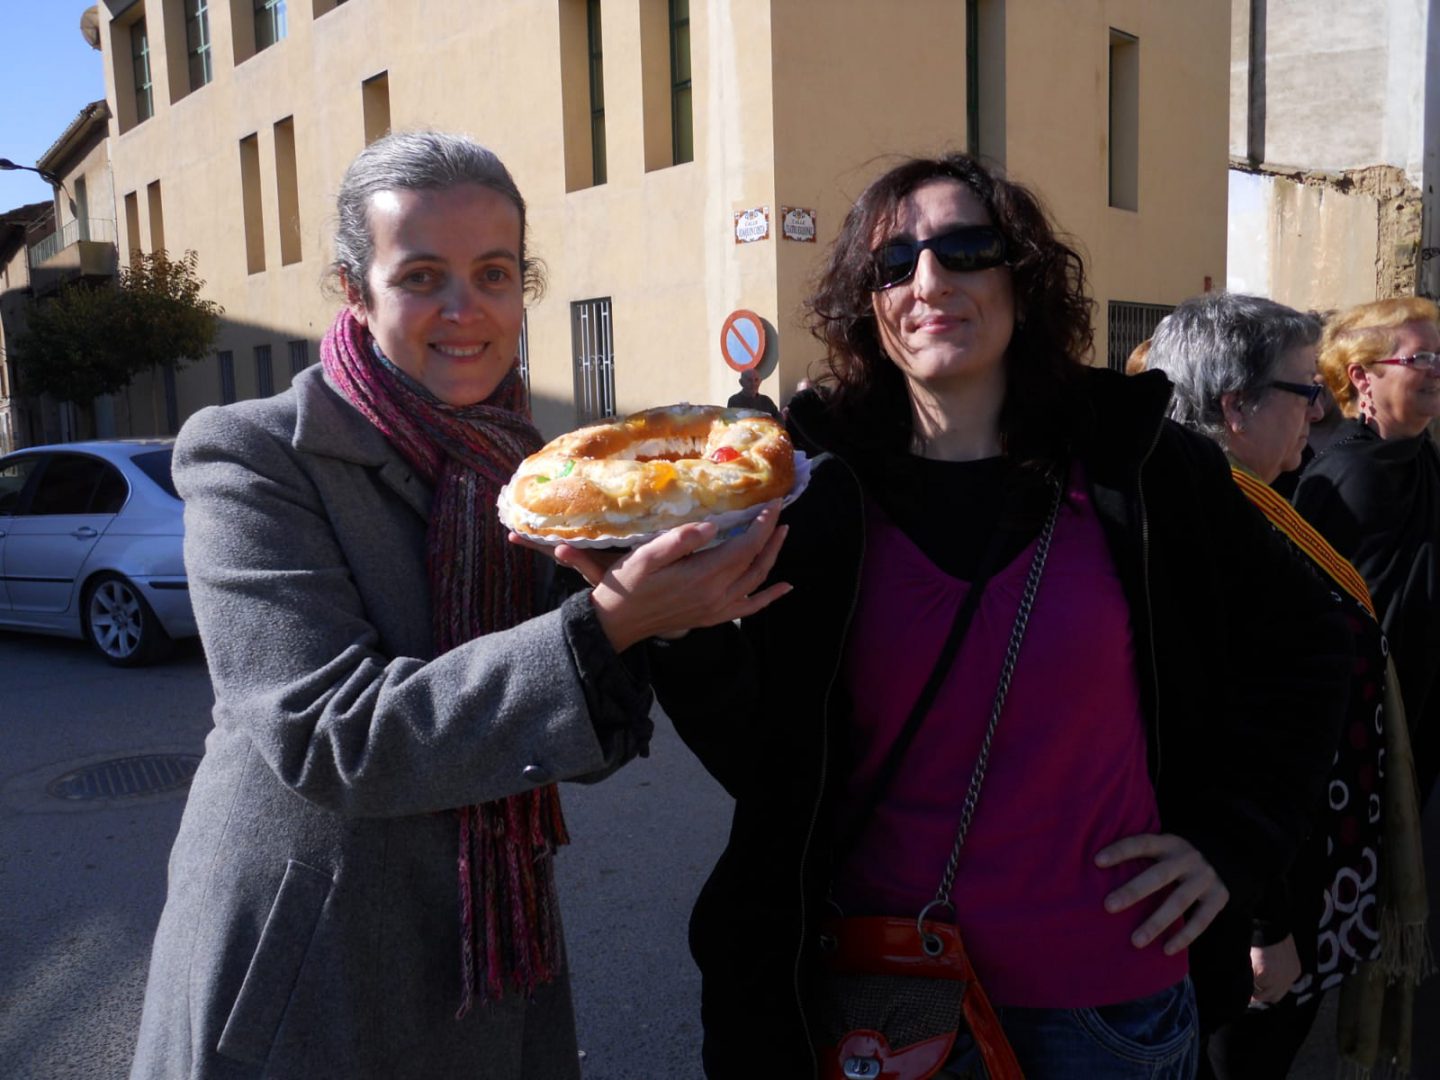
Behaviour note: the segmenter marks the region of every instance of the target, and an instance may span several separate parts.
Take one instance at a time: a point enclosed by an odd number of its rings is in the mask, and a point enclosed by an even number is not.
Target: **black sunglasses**
[[[975,225],[961,227],[923,241],[897,240],[885,244],[872,253],[872,291],[881,291],[901,284],[913,277],[920,255],[930,249],[942,267],[951,272],[979,271],[1004,265],[1008,253],[1004,236],[993,226]]]
[[[1306,398],[1308,407],[1313,407],[1325,390],[1324,386],[1314,383],[1303,384],[1279,380],[1272,380],[1268,385]]]

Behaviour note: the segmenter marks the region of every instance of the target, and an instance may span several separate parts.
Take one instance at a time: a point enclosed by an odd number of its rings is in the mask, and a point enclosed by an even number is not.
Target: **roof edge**
[[[75,149],[83,139],[97,127],[107,124],[111,114],[106,101],[101,99],[85,105],[63,132],[36,162],[37,167],[56,174],[62,171],[56,167],[60,160]]]

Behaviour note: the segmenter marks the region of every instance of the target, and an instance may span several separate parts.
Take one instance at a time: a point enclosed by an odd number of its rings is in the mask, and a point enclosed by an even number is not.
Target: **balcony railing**
[[[81,241],[90,241],[113,244],[117,241],[115,220],[89,218],[69,220],[60,229],[29,247],[29,262],[32,269],[43,266],[63,250]]]

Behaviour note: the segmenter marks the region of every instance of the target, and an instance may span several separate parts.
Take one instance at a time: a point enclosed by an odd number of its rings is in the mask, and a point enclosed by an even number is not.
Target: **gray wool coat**
[[[567,979],[543,988],[530,1001],[513,991],[457,1021],[460,975],[456,818],[445,811],[568,778],[594,779],[614,769],[648,741],[649,692],[610,650],[583,594],[515,628],[483,636],[434,660],[424,548],[430,491],[376,429],[330,388],[317,364],[280,396],[202,411],[183,427],[175,453],[175,481],[186,502],[186,560],[192,597],[215,690],[214,722],[171,856],[167,899],[155,940],[132,1078],[280,1078],[546,1080],[579,1076]]]

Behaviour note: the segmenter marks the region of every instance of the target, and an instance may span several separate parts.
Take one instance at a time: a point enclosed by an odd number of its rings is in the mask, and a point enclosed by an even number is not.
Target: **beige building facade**
[[[538,424],[552,435],[592,416],[679,400],[724,401],[738,385],[719,343],[726,317],[741,308],[759,315],[767,332],[762,391],[783,402],[821,356],[804,327],[802,303],[851,199],[898,155],[977,147],[1037,189],[1085,254],[1097,306],[1097,362],[1123,356],[1169,306],[1224,279],[1229,12],[1224,4],[1160,4],[1125,0],[531,0],[106,0],[99,6],[119,250],[196,249],[207,293],[227,310],[216,352],[185,367],[163,388],[138,382],[114,409],[134,431],[166,431],[204,404],[278,392],[317,352],[338,300],[324,288],[334,194],[347,162],[383,130],[431,127],[466,132],[498,151],[529,201],[533,250],[548,266],[548,294],[528,311],[524,350]]]

